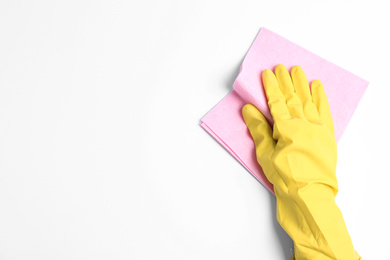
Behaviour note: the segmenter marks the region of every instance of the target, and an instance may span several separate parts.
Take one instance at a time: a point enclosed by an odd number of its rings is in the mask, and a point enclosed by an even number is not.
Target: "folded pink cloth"
[[[368,84],[367,81],[312,53],[286,39],[263,27],[258,34],[247,54],[241,66],[240,72],[233,85],[233,90],[205,116],[201,120],[200,125],[214,138],[235,158],[260,182],[271,192],[274,193],[272,185],[267,179],[257,161],[253,141],[242,117],[241,110],[244,105],[248,103],[254,104],[267,118],[272,123],[272,118],[270,114],[261,80],[261,74],[264,69],[273,69],[278,64],[283,64],[289,69],[295,65],[300,65],[305,73],[309,82],[318,79],[323,83],[328,99],[335,127],[336,141],[340,139]]]

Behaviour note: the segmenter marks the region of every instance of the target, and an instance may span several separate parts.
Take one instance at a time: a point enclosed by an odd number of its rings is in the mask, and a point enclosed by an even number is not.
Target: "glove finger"
[[[294,86],[289,73],[285,66],[281,64],[280,64],[276,66],[275,71],[275,75],[277,79],[278,83],[279,86],[282,92],[286,99],[287,106],[290,114],[293,117],[304,118],[303,110],[301,101],[300,100],[294,90]]]
[[[267,164],[270,160],[269,159],[273,153],[275,149],[275,141],[272,136],[272,130],[268,122],[264,116],[257,108],[250,104],[246,104],[242,109],[242,112],[244,120],[250,132],[255,144],[258,161],[260,165],[264,170],[267,175],[266,169],[269,168]]]
[[[319,115],[321,121],[325,123],[325,124],[331,132],[332,133],[334,133],[334,126],[328,101],[325,91],[322,84],[319,80],[314,80],[311,85],[311,90],[313,101],[313,102],[317,108]]]
[[[301,67],[299,66],[294,66],[291,71],[291,75],[292,81],[294,85],[295,91],[297,95],[301,101],[303,106],[303,111],[306,118],[308,120],[311,122],[318,122],[319,120],[319,116],[316,108],[312,101],[312,97],[310,92],[310,88],[306,77]]]
[[[282,92],[279,87],[276,77],[272,71],[268,69],[263,71],[262,76],[263,85],[266,93],[267,98],[270,111],[275,123],[280,120],[291,118],[287,107],[285,98]]]

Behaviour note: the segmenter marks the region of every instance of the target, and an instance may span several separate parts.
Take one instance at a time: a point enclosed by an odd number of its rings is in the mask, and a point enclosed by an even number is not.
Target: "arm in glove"
[[[277,220],[294,241],[295,249],[293,259],[340,259],[345,260],[354,259],[361,259],[354,249],[343,218],[339,209],[335,202],[335,197],[338,191],[338,186],[336,176],[337,146],[334,134],[334,128],[328,103],[322,84],[317,80],[313,81],[310,88],[304,73],[299,66],[292,67],[291,75],[283,65],[278,65],[275,69],[275,74],[270,70],[266,70],[261,74],[271,114],[274,120],[273,129],[268,123],[264,116],[252,105],[248,104],[244,106],[242,111],[244,119],[254,140],[256,149],[257,159],[269,181],[273,184],[277,200]]]

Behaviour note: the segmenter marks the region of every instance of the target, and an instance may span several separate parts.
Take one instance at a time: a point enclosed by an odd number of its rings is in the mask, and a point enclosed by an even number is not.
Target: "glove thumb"
[[[270,162],[270,157],[273,153],[275,149],[276,142],[273,138],[273,133],[271,128],[268,122],[264,116],[256,107],[251,104],[246,104],[242,109],[243,118],[250,132],[255,144],[257,157],[258,162],[263,169],[267,168],[266,164]]]

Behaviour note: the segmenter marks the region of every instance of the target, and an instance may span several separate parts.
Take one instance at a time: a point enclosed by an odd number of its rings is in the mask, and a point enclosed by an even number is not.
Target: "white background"
[[[96,0],[52,1],[12,1],[0,0],[0,260],[17,259],[279,259],[289,259],[292,242],[280,227],[275,218],[275,198],[198,125],[200,119],[230,91],[244,56],[261,27],[265,27],[367,80],[370,84],[338,146],[338,177],[340,190],[337,201],[343,213],[356,249],[364,259],[390,259],[389,242],[389,180],[389,105],[390,89],[389,74],[390,46],[388,5],[386,1],[162,1],[100,1]]]

